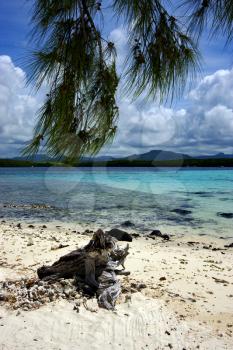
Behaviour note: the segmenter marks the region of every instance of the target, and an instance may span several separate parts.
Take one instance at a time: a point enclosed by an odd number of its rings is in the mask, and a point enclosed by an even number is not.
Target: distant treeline
[[[113,160],[105,162],[83,162],[79,165],[84,167],[88,166],[94,166],[98,167],[102,166],[113,167],[222,167],[220,166],[229,167],[233,167],[233,158],[227,159],[226,158],[220,159],[197,159],[191,158],[193,159],[173,160],[154,161],[136,160],[124,160],[126,159]]]
[[[59,166],[63,166],[66,164],[54,162],[48,161],[50,162],[39,162],[22,160],[6,159],[0,159],[0,167],[38,167],[42,167]]]
[[[197,159],[191,158],[193,159],[173,160],[159,161],[129,160],[123,159],[107,161],[107,162],[100,161],[96,162],[95,161],[87,162],[82,162],[75,164],[71,164],[71,166],[82,167],[233,167],[233,158],[213,159]],[[33,161],[17,160],[9,159],[0,159],[0,167],[39,167],[62,166],[67,166],[70,165],[64,162],[54,162],[50,161],[46,162],[42,161],[39,162]]]

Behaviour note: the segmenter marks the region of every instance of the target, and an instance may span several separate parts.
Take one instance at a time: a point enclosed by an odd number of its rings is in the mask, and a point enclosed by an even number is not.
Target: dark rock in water
[[[128,233],[122,230],[115,228],[109,231],[107,231],[108,234],[115,238],[119,241],[123,241],[132,242],[132,236]]]
[[[130,227],[135,226],[134,223],[133,223],[129,220],[128,220],[124,222],[120,225],[126,227]]]
[[[178,209],[171,210],[171,212],[174,212],[181,215],[187,215],[193,213],[189,210],[183,209],[176,208]]]
[[[218,211],[217,215],[225,218],[230,218],[228,219],[233,218],[233,213],[219,212]]]
[[[198,192],[193,192],[193,194],[198,195],[202,197],[211,197],[213,194],[211,192],[197,191]]]
[[[165,234],[162,234],[160,230],[153,230],[149,235],[149,237],[153,238],[155,237],[159,237],[165,239],[163,240],[168,240],[170,239],[169,235]]]
[[[43,204],[17,204],[11,203],[7,203],[3,205],[3,208],[10,208],[27,209],[56,209],[56,208],[49,205]]]

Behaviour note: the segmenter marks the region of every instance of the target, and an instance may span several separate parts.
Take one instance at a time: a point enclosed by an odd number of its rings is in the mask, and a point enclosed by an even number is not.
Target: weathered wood
[[[129,247],[128,245],[123,249],[118,247],[114,238],[105,234],[102,230],[98,230],[88,244],[82,248],[71,252],[63,256],[52,265],[50,266],[42,266],[37,271],[39,279],[48,279],[55,280],[61,278],[76,278],[76,280],[82,281],[90,287],[94,292],[97,291],[99,305],[108,309],[114,309],[115,301],[119,294],[121,289],[115,273],[116,268],[120,265],[124,266],[124,262],[127,255]]]

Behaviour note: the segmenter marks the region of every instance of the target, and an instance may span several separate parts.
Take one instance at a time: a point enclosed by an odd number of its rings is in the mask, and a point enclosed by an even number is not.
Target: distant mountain
[[[83,157],[81,162],[105,162],[117,160],[126,160],[159,161],[175,160],[194,159],[233,159],[233,154],[220,153],[213,155],[209,155],[191,156],[186,154],[169,151],[157,150],[152,150],[145,153],[139,154],[135,154],[125,157],[98,156],[96,157]],[[36,162],[62,162],[63,159],[56,158],[52,158],[43,154],[36,154],[32,160]],[[14,160],[20,160],[22,161],[29,160],[25,157],[15,157]]]
[[[123,159],[132,160],[142,160],[151,161],[156,160],[154,161],[172,160],[176,160],[191,159],[192,157],[186,154],[171,152],[172,151],[155,150],[151,150],[151,151],[141,154],[136,154],[129,156]]]
[[[233,159],[233,154],[217,153],[216,155],[200,156],[194,157],[197,159]]]
[[[15,160],[19,160],[24,161],[30,160],[38,162],[56,161],[59,159],[52,158],[44,154],[37,154],[34,157],[30,158],[21,156],[20,158],[20,156],[12,158]]]
[[[96,157],[84,157],[83,156],[82,161],[86,162],[91,161],[97,162],[99,161],[103,162],[107,161],[111,161],[115,159],[116,159],[116,158],[109,156],[98,156]]]

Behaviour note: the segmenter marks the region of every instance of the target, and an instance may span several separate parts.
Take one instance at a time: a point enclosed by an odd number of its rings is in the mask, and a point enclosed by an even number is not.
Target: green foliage
[[[186,33],[180,22],[174,17],[169,14],[162,5],[162,1],[153,0],[131,1],[119,0],[115,0],[114,6],[119,16],[124,16],[126,21],[129,25],[129,42],[131,46],[131,50],[127,58],[126,84],[125,85],[127,92],[132,93],[137,97],[146,91],[147,96],[152,96],[154,99],[159,93],[161,101],[169,95],[172,97],[177,92],[178,96],[183,90],[189,78],[193,78],[197,69],[199,68],[199,54],[196,45]]]
[[[51,166],[62,167],[66,166],[66,164],[57,162],[45,161],[41,162],[37,161],[37,162],[23,160],[7,159],[0,159],[0,167],[49,167]]]
[[[233,158],[229,158],[217,159],[215,158],[211,159],[197,159],[191,158],[193,159],[174,160],[154,161],[136,160],[118,159],[105,162],[103,161],[82,161],[74,163],[73,166],[80,167],[137,167],[177,167],[175,168],[187,167],[233,167]],[[67,162],[45,161],[28,161],[24,160],[4,159],[0,159],[0,167],[53,167],[51,166],[60,167],[66,167],[71,165]]]
[[[45,102],[38,114],[38,122],[36,127],[34,140],[24,151],[25,155],[34,155],[38,150],[42,141],[49,155],[54,157],[65,156],[72,160],[83,154],[96,154],[104,144],[112,139],[116,131],[116,124],[118,116],[118,109],[116,105],[115,98],[118,82],[115,64],[115,54],[114,45],[104,41],[94,22],[95,15],[98,11],[95,1],[73,1],[69,0],[57,1],[46,1],[36,0],[35,5],[33,19],[35,26],[32,34],[35,41],[43,47],[38,51],[34,52],[29,63],[30,72],[28,82],[34,81],[37,89],[45,82],[51,87]]]
[[[187,18],[188,27],[188,31],[191,35],[198,36],[202,33],[203,29],[207,28],[211,37],[220,34],[226,37],[226,43],[229,43],[233,38],[233,0],[181,0],[181,6],[185,11]]]
[[[199,159],[191,158],[193,159],[173,160],[156,160],[152,161],[142,160],[135,160],[119,159],[113,160],[106,162],[97,161],[91,162],[82,162],[78,164],[78,166],[85,167],[92,167],[90,166],[97,167],[177,167],[175,168],[192,167],[233,167],[233,159],[231,158],[216,159],[216,158],[203,159]]]
[[[114,43],[103,38],[104,30],[100,30],[103,17],[101,0],[34,0],[32,20],[33,24],[32,39],[38,48],[27,62],[29,70],[28,83],[33,83],[37,90],[45,83],[49,88],[44,104],[38,112],[38,119],[33,140],[24,150],[24,155],[32,156],[43,146],[51,157],[66,157],[68,161],[74,161],[82,155],[94,155],[107,143],[113,139],[117,129],[118,109],[116,102],[116,94],[119,82],[116,70],[116,51]],[[200,66],[200,55],[197,47],[199,35],[205,26],[210,23],[211,34],[220,32],[227,36],[228,41],[232,39],[233,31],[233,0],[184,0],[180,2],[185,12],[182,21],[169,13],[172,7],[164,8],[165,0],[113,0],[107,2],[118,16],[123,19],[128,31],[129,51],[122,77],[123,81],[123,93],[131,94],[135,97],[142,95],[163,100],[176,94],[180,95],[188,82],[192,81]]]

